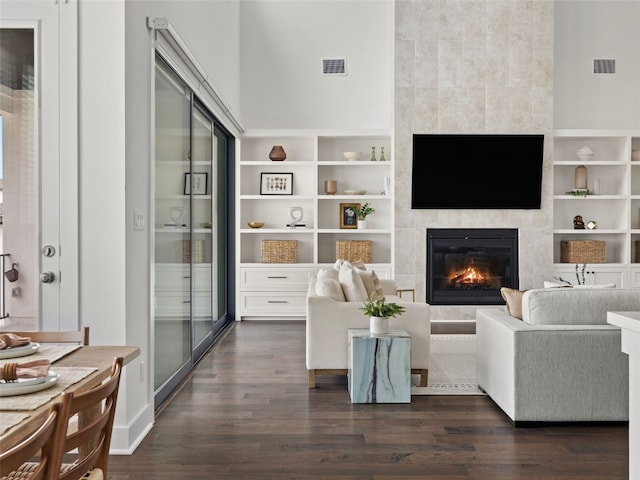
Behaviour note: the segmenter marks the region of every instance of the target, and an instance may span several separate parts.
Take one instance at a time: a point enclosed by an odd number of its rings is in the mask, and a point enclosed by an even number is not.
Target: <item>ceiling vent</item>
[[[593,74],[616,74],[616,59],[594,59],[593,64]]]
[[[322,75],[346,75],[346,58],[322,58]]]

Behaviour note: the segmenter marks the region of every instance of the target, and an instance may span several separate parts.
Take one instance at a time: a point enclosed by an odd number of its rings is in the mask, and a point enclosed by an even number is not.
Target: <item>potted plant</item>
[[[352,208],[355,212],[357,220],[357,226],[360,230],[366,228],[366,217],[371,214],[375,212],[375,210],[368,201],[361,206],[356,206]]]
[[[388,320],[404,313],[405,307],[393,302],[386,302],[386,298],[382,295],[378,295],[374,294],[365,301],[363,307],[359,308],[370,318],[370,332],[375,334],[386,333],[388,332]]]

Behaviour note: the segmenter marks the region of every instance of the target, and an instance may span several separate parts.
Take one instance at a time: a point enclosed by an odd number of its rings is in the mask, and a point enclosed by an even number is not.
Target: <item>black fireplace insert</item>
[[[517,289],[519,285],[518,260],[518,229],[485,229],[427,229],[427,271],[426,275],[427,293],[427,303],[434,305],[501,305],[505,303],[500,294],[500,288],[504,286]]]

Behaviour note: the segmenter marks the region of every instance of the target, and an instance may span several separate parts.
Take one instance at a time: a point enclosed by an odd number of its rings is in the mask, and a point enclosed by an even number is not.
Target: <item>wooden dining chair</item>
[[[107,478],[107,471],[111,438],[123,361],[123,357],[115,357],[110,377],[101,384],[86,392],[81,393],[67,392],[63,394],[62,400],[64,415],[68,418],[78,415],[78,425],[72,429],[67,429],[66,434],[57,453],[60,467],[58,479],[63,480],[103,480]]]
[[[40,480],[56,478],[59,471],[60,464],[56,450],[65,438],[67,419],[64,415],[62,403],[56,402],[51,407],[49,414],[39,428],[21,442],[8,450],[0,453],[0,478],[8,480]]]
[[[9,332],[24,337],[29,337],[32,342],[41,343],[78,343],[85,346],[89,344],[89,328],[88,326],[76,331],[23,331]]]

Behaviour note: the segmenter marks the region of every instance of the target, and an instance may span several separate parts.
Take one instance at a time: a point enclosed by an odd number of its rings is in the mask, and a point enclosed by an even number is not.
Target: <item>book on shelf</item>
[[[286,224],[286,226],[289,228],[306,228],[306,223],[292,223],[294,222]]]

